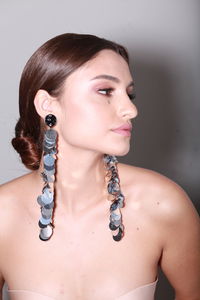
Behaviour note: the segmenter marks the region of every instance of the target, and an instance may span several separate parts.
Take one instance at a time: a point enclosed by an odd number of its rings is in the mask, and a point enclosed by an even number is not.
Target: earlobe
[[[40,89],[36,94],[35,98],[34,99],[34,105],[36,110],[39,115],[43,118],[48,114],[53,112],[52,107],[52,103],[54,99],[52,96],[50,96],[48,92],[44,90]]]

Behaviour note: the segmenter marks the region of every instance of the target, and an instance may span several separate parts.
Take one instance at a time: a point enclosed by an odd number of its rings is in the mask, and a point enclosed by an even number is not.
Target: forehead
[[[111,70],[114,71],[126,71],[130,72],[129,67],[127,63],[123,57],[119,54],[113,51],[108,49],[104,49],[96,54],[96,56],[87,62],[81,67],[86,70],[92,69],[90,70],[94,71],[92,70],[98,71],[102,71],[100,70],[107,71]]]
[[[130,81],[132,80],[132,78],[129,67],[127,63],[123,57],[115,52],[114,51],[105,49],[105,50],[100,51],[96,56],[87,62],[79,68],[69,76],[69,79],[75,79],[81,78],[90,79],[101,74],[106,74],[117,77],[121,80]]]

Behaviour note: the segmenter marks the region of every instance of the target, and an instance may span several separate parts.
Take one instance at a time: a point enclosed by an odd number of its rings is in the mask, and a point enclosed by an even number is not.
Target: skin
[[[67,78],[62,95],[59,99],[53,98],[45,91],[39,90],[34,101],[37,112],[43,118],[49,113],[56,114],[58,122],[55,128],[59,134],[56,190],[55,233],[49,242],[43,242],[39,240],[38,220],[41,214],[36,199],[41,192],[43,185],[40,175],[42,168],[0,186],[1,209],[0,214],[1,223],[0,230],[0,269],[1,287],[5,279],[10,289],[24,289],[41,293],[58,299],[83,300],[109,300],[114,299],[138,287],[155,281],[159,264],[175,290],[177,300],[199,300],[200,290],[200,235],[199,218],[189,198],[180,186],[164,176],[153,171],[120,163],[118,165],[121,189],[125,197],[125,207],[121,209],[126,234],[120,242],[113,241],[108,224],[110,203],[107,199],[106,185],[102,157],[104,153],[120,156],[127,154],[130,148],[130,137],[120,135],[110,130],[130,121],[137,116],[137,108],[127,95],[133,93],[132,78],[128,66],[122,57],[110,50],[103,50],[95,57]],[[119,80],[93,78],[103,74],[111,75]],[[102,89],[112,88],[110,93]]]

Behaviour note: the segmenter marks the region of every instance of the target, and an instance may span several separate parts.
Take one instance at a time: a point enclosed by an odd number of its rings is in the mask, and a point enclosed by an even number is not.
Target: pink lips
[[[132,125],[130,124],[124,124],[119,127],[111,130],[117,133],[125,136],[129,136],[131,135]]]

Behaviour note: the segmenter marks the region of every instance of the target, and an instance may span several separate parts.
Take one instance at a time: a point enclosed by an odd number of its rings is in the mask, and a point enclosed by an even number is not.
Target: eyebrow
[[[111,75],[104,74],[96,76],[90,80],[102,79],[106,79],[117,83],[121,83],[120,82],[119,78],[113,76]],[[127,87],[134,86],[134,82],[132,80],[128,85]]]

